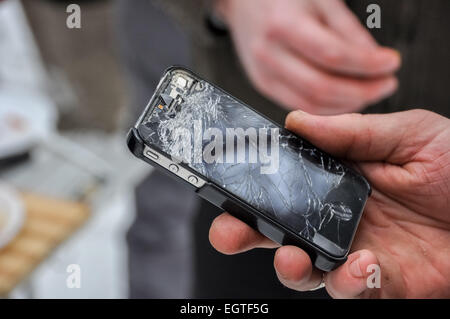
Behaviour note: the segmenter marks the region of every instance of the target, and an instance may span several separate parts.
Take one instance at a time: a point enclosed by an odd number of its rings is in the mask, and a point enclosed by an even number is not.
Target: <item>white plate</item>
[[[0,227],[0,248],[5,246],[15,237],[22,227],[25,219],[25,211],[23,203],[16,191],[5,185],[0,184],[0,220],[1,218]]]

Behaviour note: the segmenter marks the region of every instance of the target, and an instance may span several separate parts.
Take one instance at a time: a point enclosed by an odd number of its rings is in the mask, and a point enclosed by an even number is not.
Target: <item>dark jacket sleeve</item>
[[[211,43],[213,39],[213,36],[206,26],[206,21],[207,17],[210,12],[214,0],[148,0],[152,1],[164,11],[185,31],[186,31],[193,41],[197,41],[203,45],[207,45]]]

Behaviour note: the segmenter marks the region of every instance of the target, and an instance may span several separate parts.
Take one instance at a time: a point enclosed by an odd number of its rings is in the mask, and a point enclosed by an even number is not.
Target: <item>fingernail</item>
[[[360,261],[360,255],[359,255],[350,263],[349,267],[349,271],[352,276],[355,277],[359,278],[364,277],[364,275],[362,271],[361,272]]]

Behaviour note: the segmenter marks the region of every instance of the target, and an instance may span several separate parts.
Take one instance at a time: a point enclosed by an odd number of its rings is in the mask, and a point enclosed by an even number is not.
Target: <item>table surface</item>
[[[0,250],[0,296],[6,296],[20,283],[29,276],[34,269],[61,243],[72,235],[74,231],[81,227],[90,215],[90,210],[87,204],[69,201],[53,199],[33,194],[27,193],[22,195],[27,214],[23,227],[17,236],[6,246]]]

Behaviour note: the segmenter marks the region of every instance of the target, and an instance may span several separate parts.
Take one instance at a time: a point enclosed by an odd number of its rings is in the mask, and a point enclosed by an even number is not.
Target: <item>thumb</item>
[[[422,110],[418,110],[387,114],[346,114],[334,116],[323,116],[313,115],[297,110],[289,114],[286,119],[286,128],[298,134],[325,151],[336,156],[358,161],[384,161],[394,164],[402,164],[408,161],[411,154],[402,143],[406,137],[411,135],[422,121],[427,112]]]
[[[335,270],[327,274],[325,278],[325,286],[329,294],[334,298],[354,298],[361,297],[362,294],[370,288],[380,288],[373,284],[380,283],[381,278],[375,278],[374,283],[369,276],[381,276],[380,272],[375,269],[379,269],[379,263],[375,255],[371,251],[364,249],[351,254],[345,264],[344,264]],[[368,282],[372,285],[369,286]]]

